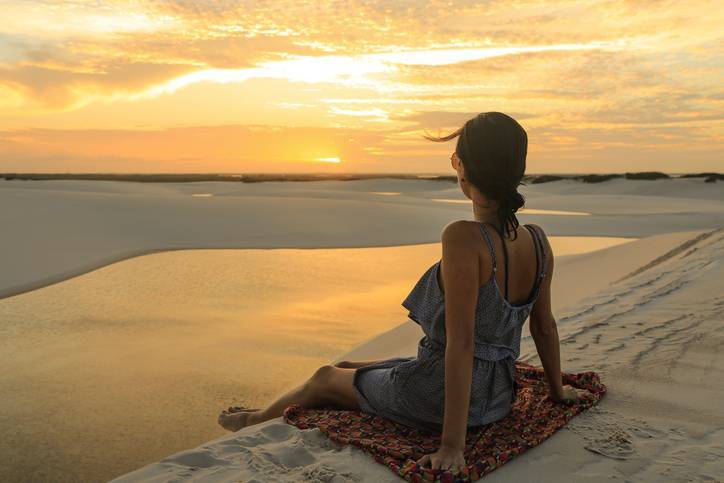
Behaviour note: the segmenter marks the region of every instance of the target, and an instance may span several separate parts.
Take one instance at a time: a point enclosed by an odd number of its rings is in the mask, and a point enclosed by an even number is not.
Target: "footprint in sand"
[[[637,453],[637,440],[665,439],[684,439],[681,431],[676,428],[666,428],[653,426],[643,419],[626,417],[616,412],[598,407],[593,407],[586,413],[580,415],[575,421],[571,421],[567,427],[581,437],[584,441],[583,447],[589,451],[617,460],[625,460]]]
[[[612,437],[600,440],[597,440],[584,446],[585,449],[613,459],[625,460],[635,452],[632,442],[623,436],[612,436]]]

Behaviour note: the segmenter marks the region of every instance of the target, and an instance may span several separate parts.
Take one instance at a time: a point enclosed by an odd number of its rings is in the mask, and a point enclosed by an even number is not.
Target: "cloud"
[[[26,96],[47,107],[58,109],[77,108],[95,98],[112,98],[119,95],[139,92],[161,82],[167,81],[192,70],[194,66],[134,63],[109,66],[104,72],[77,72],[32,66],[23,66],[13,69],[0,67],[0,83],[15,89]]]
[[[12,0],[5,2],[0,29],[0,128],[30,126],[93,126],[109,128],[150,124],[170,129],[180,124],[195,126],[194,137],[203,125],[274,122],[319,128],[352,127],[380,134],[367,149],[353,152],[360,163],[388,157],[434,163],[438,152],[420,138],[423,130],[452,129],[479,111],[503,111],[522,121],[531,134],[531,152],[550,163],[595,158],[607,147],[635,151],[645,133],[647,156],[667,159],[686,150],[686,139],[721,153],[723,48],[721,26],[724,14],[713,1],[673,2],[576,0],[511,2],[351,0],[347,2],[142,0]],[[160,157],[157,139],[177,140],[170,135],[133,138],[152,145]],[[66,131],[68,152],[81,155],[72,133]],[[131,134],[126,134],[105,141],[125,143]],[[61,140],[52,152],[64,157]],[[36,133],[30,137],[41,143],[48,140]],[[144,156],[141,152],[128,154],[128,160]],[[170,148],[169,152],[180,159],[184,155]],[[337,153],[320,153],[318,157],[333,157]]]

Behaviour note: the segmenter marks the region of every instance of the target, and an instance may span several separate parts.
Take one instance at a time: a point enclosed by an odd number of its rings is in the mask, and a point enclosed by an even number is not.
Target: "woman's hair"
[[[526,167],[527,145],[527,134],[521,125],[508,115],[498,112],[486,112],[468,120],[461,128],[446,136],[440,137],[424,136],[428,141],[443,142],[458,137],[456,152],[465,169],[466,177],[482,194],[499,203],[498,214],[499,225],[510,239],[510,233],[515,233],[519,223],[515,214],[525,203],[525,199],[517,190],[517,185],[526,184],[522,182]]]

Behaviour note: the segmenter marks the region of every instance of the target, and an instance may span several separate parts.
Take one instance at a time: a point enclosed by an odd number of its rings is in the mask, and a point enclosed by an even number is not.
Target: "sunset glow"
[[[447,134],[481,111],[502,111],[516,118],[529,133],[528,173],[720,170],[724,152],[721,29],[724,14],[712,1],[664,2],[653,8],[633,2],[588,1],[527,3],[511,8],[508,3],[426,2],[400,4],[383,1],[354,4],[276,2],[250,7],[238,2],[144,2],[133,0],[43,2],[26,0],[4,2],[0,27],[0,172],[305,172],[311,165],[353,172],[452,173],[447,159],[454,143],[438,144],[423,140],[423,133]],[[339,154],[318,156],[329,149]]]

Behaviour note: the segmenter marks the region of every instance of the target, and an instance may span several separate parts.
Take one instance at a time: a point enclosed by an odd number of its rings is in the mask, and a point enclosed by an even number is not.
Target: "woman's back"
[[[538,297],[544,277],[547,255],[543,248],[539,226],[525,225],[525,229],[520,226],[517,239],[513,242],[503,239],[495,228],[485,223],[474,222],[479,229],[483,254],[479,257],[480,273],[485,274],[483,283],[479,287],[475,318],[475,337],[476,353],[486,354],[490,357],[502,358],[508,355],[517,358],[519,354],[520,336],[522,327]],[[432,341],[442,345],[446,343],[445,332],[445,299],[441,273],[442,259],[424,273],[402,304],[409,312],[409,317],[420,325],[425,333]]]
[[[533,253],[525,253],[525,238],[519,235],[516,246],[510,250],[524,261],[506,262],[508,247],[495,243],[494,229],[488,229],[484,223],[475,222],[480,230],[483,249],[481,272],[489,274],[479,289],[475,315],[473,372],[468,420],[468,426],[482,425],[504,417],[510,410],[517,394],[514,362],[519,356],[522,327],[538,297],[545,272],[545,255],[541,250],[540,236],[535,227],[528,225],[521,232],[527,231],[530,235],[528,248]],[[442,428],[445,376],[445,298],[440,275],[441,260],[432,265],[420,278],[402,304],[409,311],[408,316],[420,325],[425,335],[419,342],[417,356],[397,358],[358,368],[354,383],[363,409],[418,428],[438,431]],[[507,262],[510,275],[508,282],[513,303],[505,298],[505,267]],[[525,281],[532,282],[531,286],[523,287]],[[524,280],[532,275],[535,281]]]
[[[481,236],[485,237],[485,242],[480,244],[481,248],[479,259],[481,274],[488,274],[482,285],[492,282],[491,277],[495,275],[497,285],[502,288],[502,296],[508,304],[515,306],[524,305],[528,302],[537,282],[537,278],[540,273],[540,259],[545,256],[540,254],[540,241],[541,233],[532,231],[541,228],[529,224],[517,227],[515,231],[515,239],[504,239],[498,229],[488,223],[472,222],[480,227]],[[444,285],[440,276],[441,289],[444,293]],[[493,271],[493,265],[497,265],[497,270]]]

